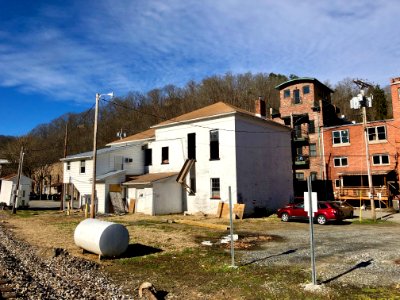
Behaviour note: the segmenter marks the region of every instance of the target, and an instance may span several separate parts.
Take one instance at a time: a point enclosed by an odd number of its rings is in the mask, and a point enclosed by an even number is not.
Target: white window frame
[[[210,193],[211,191],[210,198],[213,199],[221,199],[221,183],[220,178],[211,178],[210,181]],[[218,187],[217,185],[218,182]]]
[[[66,163],[66,170],[69,171],[71,170],[71,162],[69,161],[67,162]]]
[[[79,172],[81,174],[85,174],[86,172],[86,160],[82,160],[80,161]],[[82,171],[83,168],[83,173]]]
[[[378,125],[380,126],[367,127],[367,131],[368,141],[371,142],[375,142],[386,141],[387,139],[387,133],[386,126],[384,125]],[[379,128],[383,126],[385,135],[384,139],[380,139],[379,136],[378,132],[378,128]]]
[[[348,145],[350,142],[350,134],[349,129],[344,129],[346,130],[337,130],[332,132],[332,141],[333,145]],[[344,136],[343,133],[346,132],[347,132],[347,141],[343,141]],[[335,137],[335,133],[339,133],[339,136],[337,137]],[[339,142],[335,142],[335,139],[340,139],[340,141]]]
[[[380,165],[389,165],[390,163],[390,156],[387,154],[376,154],[372,155],[372,161],[373,165],[379,166]],[[382,157],[385,157],[383,156],[387,157],[387,161],[389,162],[386,163],[382,163]],[[379,157],[379,163],[375,163],[374,159],[375,157]]]
[[[338,157],[334,157],[333,160],[334,167],[347,167],[349,165],[348,162],[348,157],[342,156]],[[336,165],[336,161],[338,161],[341,163],[338,165]],[[343,160],[346,160],[346,164],[343,164]]]
[[[296,180],[299,180],[303,181],[305,180],[305,176],[304,172],[296,172],[295,174]]]

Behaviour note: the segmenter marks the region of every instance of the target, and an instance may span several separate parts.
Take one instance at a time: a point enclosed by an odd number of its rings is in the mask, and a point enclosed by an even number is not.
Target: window
[[[385,154],[381,154],[377,155],[373,155],[373,164],[376,165],[385,165],[389,164],[389,155]]]
[[[196,135],[195,133],[191,133],[187,135],[188,151],[188,159],[196,159]]]
[[[343,167],[348,165],[348,161],[347,157],[335,157],[334,160],[334,166],[337,167]]]
[[[341,184],[341,180],[339,179],[335,179],[335,187],[340,188]]]
[[[368,139],[369,141],[373,141],[386,140],[386,130],[385,126],[377,126],[375,127],[368,127],[367,129]]]
[[[22,193],[22,197],[25,197],[25,190],[23,190]]]
[[[85,167],[86,163],[85,160],[81,160],[83,161],[80,161],[80,172],[81,174],[85,173]]]
[[[304,180],[304,173],[299,173],[301,172],[297,173],[296,172],[295,176],[297,180]]]
[[[349,137],[349,130],[347,129],[345,130],[333,131],[333,144],[345,144],[350,142]]]
[[[152,165],[152,149],[147,148],[147,149],[144,150],[144,154],[145,166],[149,166]]]
[[[313,181],[317,180],[317,172],[312,172],[310,173],[311,181]]]
[[[291,90],[287,89],[285,90],[284,91],[284,98],[289,98],[290,96],[290,91]]]
[[[125,163],[132,163],[133,161],[133,159],[131,158],[127,158],[126,156],[125,161]]]
[[[293,91],[293,100],[294,104],[299,104],[301,102],[300,95],[300,91],[297,89]]]
[[[218,160],[219,158],[219,135],[218,130],[211,130],[210,133],[210,160]]]
[[[310,93],[310,86],[308,85],[304,86],[303,87],[303,94],[307,94]]]
[[[162,147],[162,160],[161,158],[162,164],[169,164],[169,147]]]
[[[316,145],[315,143],[311,143],[309,146],[309,153],[310,157],[316,157],[317,155]]]
[[[220,179],[218,178],[211,178],[211,198],[214,199],[220,199]]]
[[[315,133],[315,122],[314,120],[310,120],[308,126],[308,131],[311,135],[311,133]]]
[[[71,167],[71,162],[67,162],[66,166],[66,170],[69,171],[70,171]]]

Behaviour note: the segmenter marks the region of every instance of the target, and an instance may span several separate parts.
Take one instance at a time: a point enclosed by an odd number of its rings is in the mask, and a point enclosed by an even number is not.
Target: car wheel
[[[283,213],[281,216],[281,220],[284,222],[288,222],[289,220],[289,215],[287,213]]]
[[[326,224],[327,220],[325,216],[323,215],[318,215],[317,218],[317,223],[321,225],[322,225]]]

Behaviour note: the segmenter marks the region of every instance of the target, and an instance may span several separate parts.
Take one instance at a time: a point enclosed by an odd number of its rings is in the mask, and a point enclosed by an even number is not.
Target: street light
[[[97,150],[97,135],[98,119],[98,115],[99,101],[101,97],[108,96],[112,98],[114,97],[114,93],[113,92],[106,94],[102,94],[96,93],[95,117],[94,122],[94,126],[93,147],[93,167],[92,188],[91,201],[90,214],[90,218],[95,218],[95,211],[96,189],[96,172]]]

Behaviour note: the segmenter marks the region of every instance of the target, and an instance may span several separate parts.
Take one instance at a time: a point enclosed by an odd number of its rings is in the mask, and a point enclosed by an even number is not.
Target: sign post
[[[314,216],[314,212],[316,212],[318,208],[317,207],[317,193],[312,193],[311,179],[311,175],[307,179],[308,192],[304,192],[304,210],[308,212],[310,229],[310,237],[311,257],[312,277],[312,281],[313,285],[317,285],[316,278],[315,257],[315,253],[314,232],[313,228]]]

